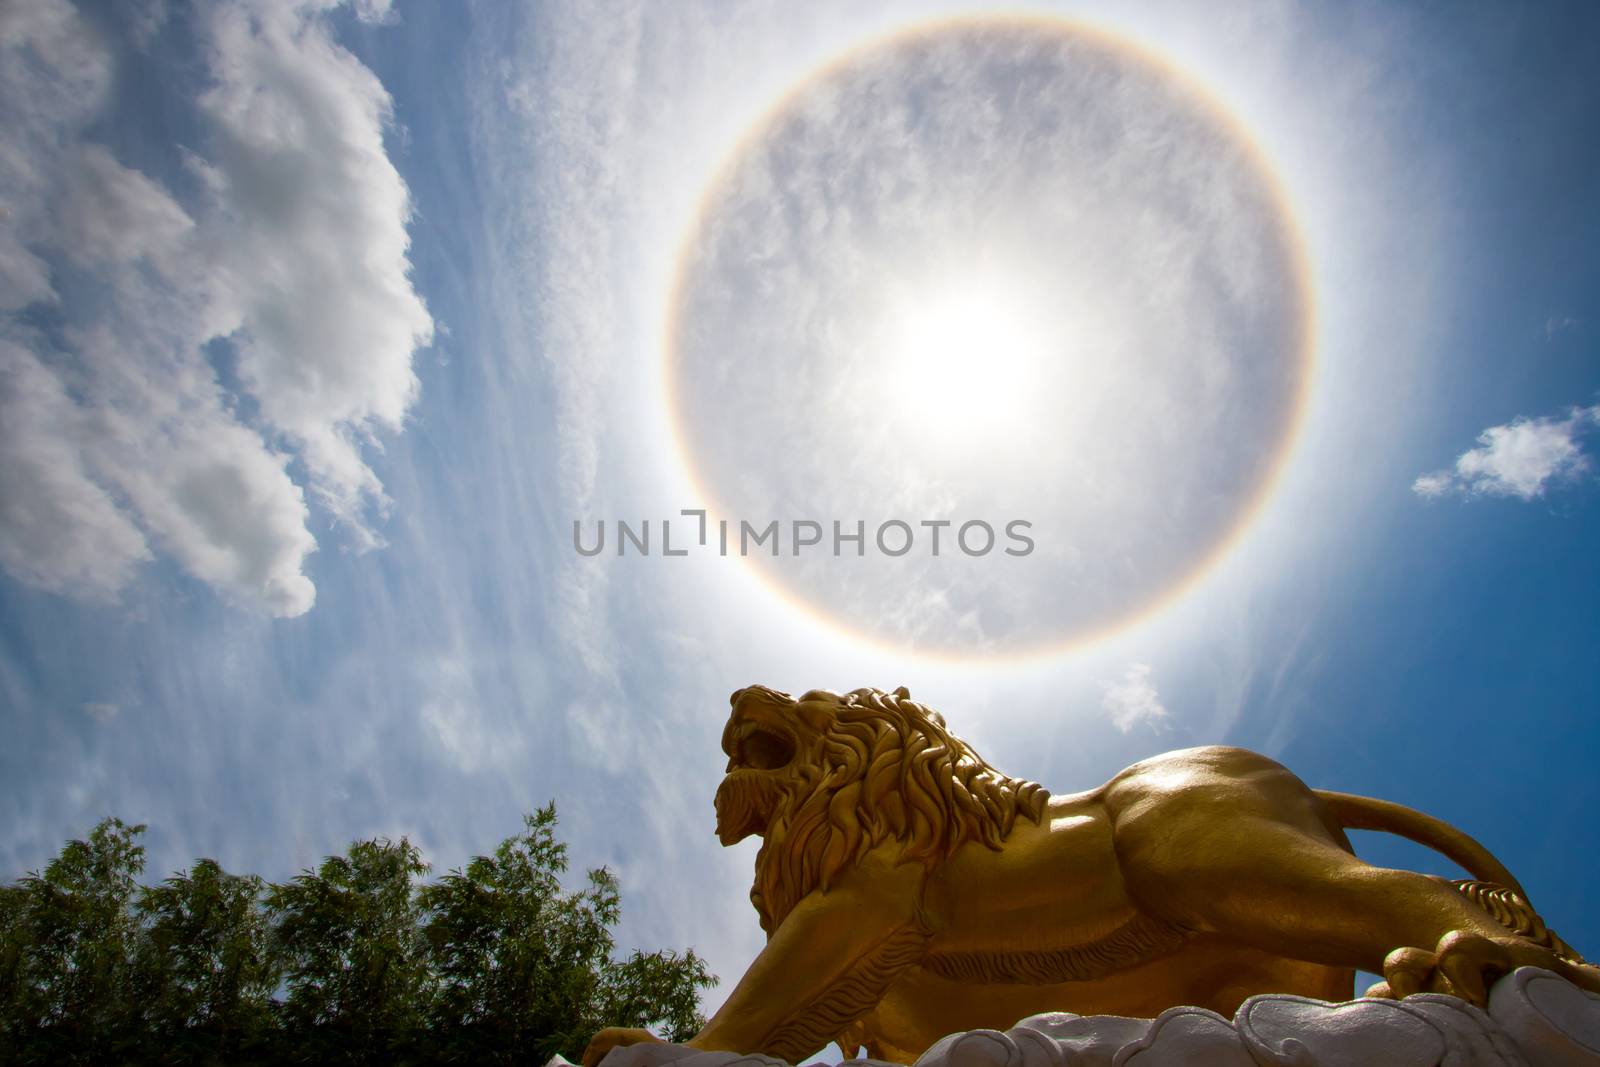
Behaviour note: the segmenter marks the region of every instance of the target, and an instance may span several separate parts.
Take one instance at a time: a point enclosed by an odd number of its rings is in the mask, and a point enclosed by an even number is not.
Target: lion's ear
[[[910,693],[908,687],[904,686],[901,686],[896,688],[893,692],[895,696],[903,700],[910,698]]]

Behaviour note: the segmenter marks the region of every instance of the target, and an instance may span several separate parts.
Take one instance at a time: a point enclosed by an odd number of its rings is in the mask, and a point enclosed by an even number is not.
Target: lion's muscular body
[[[1290,959],[1239,939],[1220,936],[1182,898],[1211,889],[1206,878],[1173,892],[1183,860],[1179,825],[1199,788],[1213,817],[1227,809],[1274,808],[1299,834],[1348,852],[1343,831],[1322,821],[1313,794],[1284,769],[1260,756],[1237,749],[1208,748],[1173,753],[1136,765],[1096,791],[1050,798],[1038,822],[1020,820],[999,851],[964,847],[925,881],[924,904],[933,932],[920,965],[906,970],[863,1019],[857,1035],[881,1055],[908,1062],[945,1032],[1001,1025],[1044,1010],[1148,1017],[1171,1005],[1192,1004],[1230,1015],[1245,997],[1264,991],[1293,992],[1324,999],[1345,999],[1352,989],[1352,967]],[[1210,836],[1203,833],[1191,846],[1204,849]]]
[[[692,1046],[767,1053],[798,1062],[834,1038],[851,1051],[859,1041],[876,1057],[910,1063],[936,1039],[955,1030],[1003,1028],[1040,1011],[1147,1016],[1188,1003],[1230,1014],[1247,995],[1277,991],[1340,1000],[1350,994],[1354,967],[1383,972],[1394,996],[1431,988],[1482,1001],[1485,977],[1524,963],[1557,969],[1581,985],[1600,990],[1600,974],[1545,929],[1506,870],[1470,838],[1419,813],[1367,799],[1313,791],[1275,761],[1240,749],[1213,747],[1175,752],[1136,764],[1092,792],[1052,797],[1039,786],[999,774],[904,691],[809,692],[798,700],[759,686],[737,691],[723,739],[730,770],[717,794],[718,833],[726,845],[754,833],[764,837],[751,896],[769,938],[766,947]],[[1496,884],[1463,887],[1409,872],[1372,867],[1354,858],[1346,827],[1391,829],[1433,845]],[[645,1031],[607,1030],[596,1037],[584,1059],[591,1067],[613,1046],[651,1039]],[[1497,902],[1499,920],[1474,900]]]

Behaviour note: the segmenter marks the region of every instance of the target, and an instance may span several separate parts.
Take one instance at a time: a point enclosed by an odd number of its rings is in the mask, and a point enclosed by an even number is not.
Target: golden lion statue
[[[1402,997],[1421,991],[1448,992],[1481,1005],[1492,979],[1523,964],[1547,968],[1590,990],[1600,991],[1600,974],[1542,924],[1511,874],[1475,840],[1428,815],[1380,800],[1310,789],[1279,764],[1246,750],[1213,746],[1170,753],[1135,764],[1098,788],[1062,797],[996,771],[905,690],[809,691],[799,698],[755,685],[735,692],[721,744],[731,759],[716,796],[717,833],[725,846],[754,833],[763,837],[751,895],[768,942],[716,1015],[689,1044],[700,1049],[768,1053],[796,1064],[833,1039],[849,1054],[862,1044],[874,1058],[910,1063],[934,1041],[952,1031],[1005,1027],[1044,1010],[1149,1017],[1175,1005],[1199,1005],[1230,1017],[1245,997],[1274,991],[1341,1001],[1350,995],[1355,967],[1385,976],[1367,995]],[[1475,875],[1462,883],[1367,865],[1353,856],[1345,829],[1385,830],[1432,847]],[[613,1047],[656,1039],[645,1030],[612,1028],[598,1033],[583,1058],[592,1067]]]

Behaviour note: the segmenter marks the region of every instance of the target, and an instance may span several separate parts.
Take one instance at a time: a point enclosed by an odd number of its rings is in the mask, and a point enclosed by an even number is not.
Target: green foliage
[[[281,885],[227,872],[207,858],[153,887],[141,887],[143,828],[107,818],[85,841],[71,841],[46,868],[0,888],[0,1062],[25,1064],[458,1063],[542,1063],[556,1052],[576,1061],[592,1032],[606,1025],[651,1026],[668,1038],[686,1038],[700,1029],[698,993],[716,982],[693,951],[641,953],[616,961],[612,932],[621,912],[616,880],[603,869],[590,872],[583,889],[562,892],[567,850],[555,837],[557,814],[552,804],[525,818],[523,831],[433,883],[421,884],[428,867],[409,841],[365,840]]]
[[[700,1031],[705,1021],[698,1011],[698,990],[715,984],[716,980],[706,969],[704,962],[690,949],[680,956],[665,949],[648,954],[636,952],[626,961],[613,964],[604,972],[598,1011],[604,1025],[651,1028],[672,1042],[686,1041]]]
[[[143,891],[138,906],[142,933],[135,965],[135,994],[141,1006],[143,1031],[151,1041],[165,1047],[168,1062],[237,1062],[269,1041],[272,1029],[272,997],[280,972],[269,955],[267,916],[261,906],[265,883],[258,877],[227,874],[213,859],[200,859],[188,873],[175,874],[160,885]]]
[[[316,873],[306,872],[269,892],[266,907],[273,918],[274,951],[280,960],[288,993],[282,1011],[289,1031],[302,1036],[295,1058],[307,1062],[387,1063],[405,1051],[416,1032],[430,980],[424,942],[420,934],[415,879],[428,870],[417,849],[403,838],[397,843],[381,840],[356,842],[347,856],[328,857]]]
[[[6,889],[0,903],[0,1036],[19,1050],[18,1063],[106,1063],[121,1057],[135,1021],[131,991],[137,926],[134,910],[136,879],[143,869],[144,851],[137,838],[146,828],[107,818],[96,827],[87,841],[71,840],[41,874],[34,871]]]

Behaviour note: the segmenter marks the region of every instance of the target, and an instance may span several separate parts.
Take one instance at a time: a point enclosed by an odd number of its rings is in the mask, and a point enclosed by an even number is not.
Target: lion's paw
[[[1572,967],[1548,949],[1529,940],[1513,936],[1488,936],[1457,929],[1445,935],[1432,950],[1410,947],[1396,949],[1386,957],[1383,970],[1384,981],[1368,988],[1367,997],[1402,998],[1418,993],[1437,993],[1453,995],[1480,1007],[1486,1006],[1489,987],[1499,978],[1520,967],[1531,966],[1566,974]]]
[[[595,1034],[585,1051],[582,1058],[583,1067],[596,1067],[605,1056],[615,1048],[644,1043],[659,1043],[660,1039],[647,1030],[639,1028],[607,1027]]]

